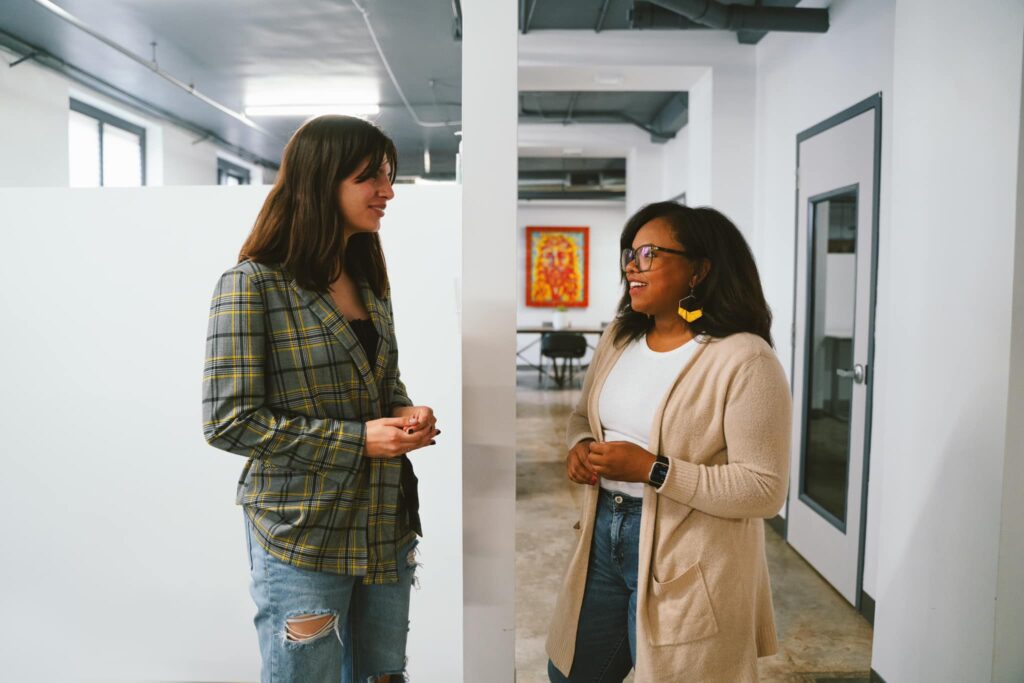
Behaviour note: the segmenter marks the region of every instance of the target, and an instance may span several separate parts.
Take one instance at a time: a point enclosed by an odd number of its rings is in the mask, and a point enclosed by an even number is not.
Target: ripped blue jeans
[[[255,620],[262,660],[261,683],[362,683],[390,675],[393,680],[404,681],[406,647],[409,624],[410,593],[416,567],[414,541],[400,551],[399,580],[397,584],[363,585],[361,578],[300,569],[274,558],[253,539],[251,525],[247,519],[245,523],[250,558],[252,581],[250,591],[257,607]],[[303,622],[315,623],[318,628],[303,627]]]

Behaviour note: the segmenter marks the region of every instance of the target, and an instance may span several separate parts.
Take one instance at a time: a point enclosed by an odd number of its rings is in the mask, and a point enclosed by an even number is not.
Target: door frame
[[[831,117],[799,133],[796,138],[796,185],[794,194],[793,299],[792,309],[790,382],[791,394],[795,394],[794,377],[797,343],[796,335],[797,303],[799,245],[800,177],[800,145],[804,141],[871,110],[875,110],[874,133],[874,157],[872,187],[872,260],[868,325],[870,330],[867,358],[863,473],[861,490],[860,533],[857,570],[856,609],[866,616],[874,613],[874,602],[866,606],[863,585],[867,530],[868,489],[870,480],[871,436],[873,421],[873,407],[875,331],[879,258],[879,235],[882,126],[882,93],[878,92]],[[800,471],[801,485],[803,474],[803,462],[806,455],[805,430],[801,435]],[[788,539],[789,499],[787,495],[786,504],[786,521],[782,536]],[[825,519],[834,525],[833,515],[825,515]],[[806,355],[806,340],[800,340]],[[814,229],[809,216],[808,229]],[[811,505],[817,512],[819,506]],[[807,503],[801,492],[801,500]]]

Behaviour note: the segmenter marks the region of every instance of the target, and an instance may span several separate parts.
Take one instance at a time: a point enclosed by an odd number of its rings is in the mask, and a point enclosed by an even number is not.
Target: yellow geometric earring
[[[695,305],[697,300],[693,293],[693,289],[691,286],[691,293],[679,301],[678,306],[678,315],[688,323],[692,323],[702,317],[703,311],[701,307],[693,309],[687,307]],[[693,300],[691,304],[685,304],[689,300]]]

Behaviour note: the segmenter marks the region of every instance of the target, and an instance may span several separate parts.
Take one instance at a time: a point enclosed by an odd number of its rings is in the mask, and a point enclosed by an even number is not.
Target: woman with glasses
[[[417,535],[421,534],[416,481],[407,453],[431,445],[439,433],[431,407],[413,406],[399,373],[388,276],[378,232],[393,191],[397,154],[394,144],[377,126],[350,116],[320,116],[305,123],[288,142],[279,174],[234,267],[222,275],[213,295],[209,320],[203,398],[204,434],[210,445],[246,457],[236,496],[243,508],[264,682],[326,683],[404,680],[408,620]]]
[[[739,683],[757,680],[757,659],[777,650],[762,520],[779,512],[787,492],[791,404],[787,380],[772,348],[771,317],[750,249],[737,228],[718,211],[663,202],[644,207],[627,222],[621,236],[623,296],[618,317],[601,338],[568,426],[566,470],[570,480],[585,487],[577,543],[560,592],[547,641],[550,681],[620,681],[634,668],[637,683],[680,681]]]

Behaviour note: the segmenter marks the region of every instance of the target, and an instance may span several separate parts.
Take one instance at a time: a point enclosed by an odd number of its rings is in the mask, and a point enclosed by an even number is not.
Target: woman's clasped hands
[[[566,458],[567,476],[574,483],[596,485],[599,477],[624,482],[647,482],[651,468],[656,459],[655,455],[635,444],[623,441],[599,442],[592,439],[584,439],[570,449]]]
[[[391,458],[400,456],[420,448],[435,444],[435,437],[442,433],[436,427],[437,421],[432,409],[426,406],[409,406],[395,409],[392,417],[382,418],[366,422],[365,445],[365,453],[367,457]]]

